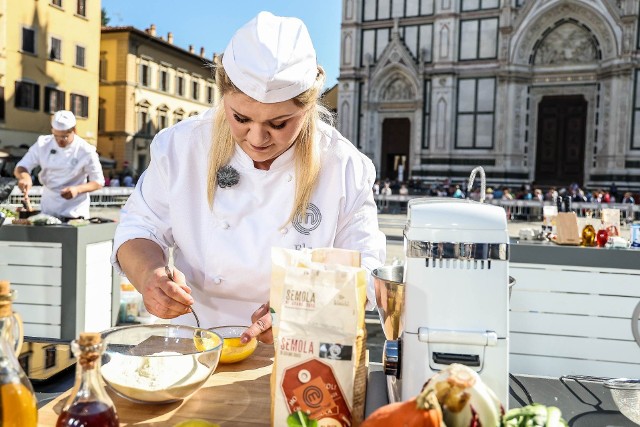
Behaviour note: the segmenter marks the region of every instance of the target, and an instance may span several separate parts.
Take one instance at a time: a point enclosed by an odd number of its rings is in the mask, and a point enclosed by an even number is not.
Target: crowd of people
[[[118,173],[112,173],[105,177],[105,187],[135,187],[137,181],[137,177],[130,168],[128,160],[123,163],[123,169]]]
[[[486,200],[532,200],[542,202],[555,202],[559,196],[563,199],[570,198],[572,202],[640,204],[640,192],[620,191],[614,182],[607,189],[599,188],[588,190],[582,188],[575,182],[566,187],[556,186],[542,188],[536,185],[524,184],[515,190],[508,186],[487,186],[485,194]],[[404,182],[385,180],[381,183],[379,179],[374,185],[373,190],[375,195],[389,196],[393,194],[406,195],[415,195],[437,197],[467,198],[466,181],[457,184],[447,179],[439,183],[427,183],[423,181],[412,181]],[[480,200],[480,186],[476,184],[468,198]],[[388,204],[382,203],[380,210],[388,209]]]

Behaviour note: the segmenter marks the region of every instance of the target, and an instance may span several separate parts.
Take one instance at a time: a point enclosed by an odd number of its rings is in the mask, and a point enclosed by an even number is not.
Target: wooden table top
[[[142,425],[152,427],[171,426],[188,419],[202,419],[225,426],[269,426],[271,406],[270,379],[272,368],[274,351],[273,346],[260,343],[252,356],[239,363],[227,365],[219,364],[214,373],[200,390],[195,393],[189,398],[182,401],[163,405],[153,405],[135,404],[108,391],[114,403],[122,426]],[[38,426],[47,427],[55,426],[58,416],[69,395],[68,391],[40,409],[38,413]]]

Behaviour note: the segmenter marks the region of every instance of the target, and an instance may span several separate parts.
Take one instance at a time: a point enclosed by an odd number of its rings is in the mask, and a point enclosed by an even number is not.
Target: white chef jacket
[[[83,193],[72,199],[67,200],[60,195],[60,191],[65,187],[85,184],[89,180],[104,185],[104,178],[96,148],[77,135],[75,135],[72,143],[63,148],[59,147],[52,135],[43,135],[33,144],[25,155],[17,164],[30,172],[34,168],[39,165],[42,170],[37,177],[43,186],[40,208],[42,213],[62,217],[76,218],[80,217],[89,218],[89,212],[90,202],[89,193]]]
[[[306,217],[302,221],[286,222],[291,211],[295,192],[295,172],[294,149],[290,149],[274,160],[269,170],[256,169],[251,158],[237,145],[230,163],[240,174],[238,185],[216,189],[212,212],[207,201],[208,156],[214,123],[214,111],[210,110],[201,115],[190,118],[160,132],[151,145],[151,162],[123,209],[115,235],[112,263],[119,269],[115,254],[122,243],[133,238],[146,238],[159,244],[168,260],[168,248],[173,247],[174,266],[185,274],[187,284],[191,287],[194,306],[203,327],[226,325],[248,325],[252,313],[270,299],[271,247],[300,248],[333,247],[357,250],[361,253],[363,267],[371,270],[384,264],[387,240],[378,228],[377,210],[372,191],[375,173],[373,164],[333,128],[319,123],[316,139],[321,151],[321,168],[317,186],[312,195]],[[174,323],[195,325],[194,317],[190,314],[173,319]],[[367,292],[370,309],[376,303],[372,282]]]

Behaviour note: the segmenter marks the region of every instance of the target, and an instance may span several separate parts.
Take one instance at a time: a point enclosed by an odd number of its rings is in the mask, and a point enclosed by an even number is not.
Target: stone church
[[[456,182],[462,181],[476,165],[484,167],[489,184],[515,186],[529,182],[539,186],[578,184],[590,188],[608,188],[614,181],[619,188],[640,189],[640,2],[636,0],[343,0],[338,109],[338,129],[375,162],[380,178],[438,181],[448,178]]]

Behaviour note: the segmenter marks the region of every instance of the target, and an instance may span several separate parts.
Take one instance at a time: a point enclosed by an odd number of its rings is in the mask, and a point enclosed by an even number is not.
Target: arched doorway
[[[408,177],[409,156],[410,148],[410,131],[411,123],[408,118],[385,118],[382,124],[382,140],[381,163],[380,177],[383,179],[406,181]]]
[[[568,185],[575,182],[582,186],[584,179],[584,171],[587,111],[588,103],[582,95],[569,95],[565,96],[545,96],[540,103],[538,109],[538,119],[535,182],[540,185]]]

